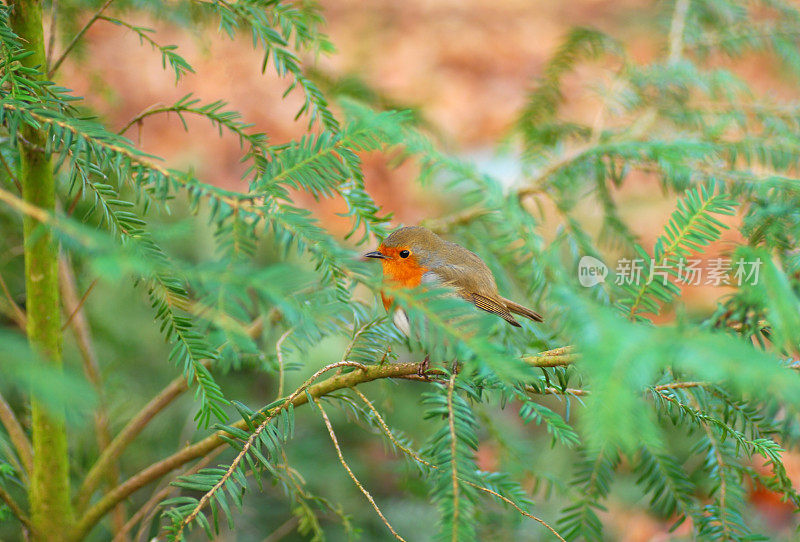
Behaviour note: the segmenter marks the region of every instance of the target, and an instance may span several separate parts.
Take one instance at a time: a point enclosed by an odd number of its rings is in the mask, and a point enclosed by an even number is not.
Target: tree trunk
[[[55,412],[44,408],[39,398],[34,395],[31,399],[32,422],[33,468],[29,491],[32,524],[36,540],[56,541],[65,539],[72,524],[69,484],[67,439],[63,412]],[[26,214],[24,218],[27,328],[28,337],[32,346],[54,365],[61,367],[61,340],[57,259],[57,252],[51,230]],[[44,153],[46,134],[28,127],[21,130],[19,172],[25,201],[50,212],[54,210],[55,196],[54,176],[50,156]],[[21,61],[27,65],[45,71],[45,60],[41,2],[37,0],[19,0],[12,3],[11,26],[33,53]]]

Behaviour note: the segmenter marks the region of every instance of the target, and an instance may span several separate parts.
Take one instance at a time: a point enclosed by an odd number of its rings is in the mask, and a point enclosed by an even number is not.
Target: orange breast
[[[413,288],[420,285],[423,274],[429,270],[420,264],[413,254],[407,258],[401,258],[397,255],[403,247],[380,247],[380,251],[391,258],[381,260],[384,277],[395,285],[407,288]],[[388,311],[394,299],[381,292],[381,296],[384,307]]]

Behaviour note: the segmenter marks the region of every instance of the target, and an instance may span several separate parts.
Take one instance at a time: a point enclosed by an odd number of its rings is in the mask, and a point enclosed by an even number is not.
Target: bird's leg
[[[427,377],[426,373],[428,370],[430,366],[430,356],[426,354],[425,358],[419,366],[418,371],[418,375],[421,377]]]
[[[383,365],[389,355],[392,351],[392,349],[391,345],[389,345],[383,355],[378,365]]]

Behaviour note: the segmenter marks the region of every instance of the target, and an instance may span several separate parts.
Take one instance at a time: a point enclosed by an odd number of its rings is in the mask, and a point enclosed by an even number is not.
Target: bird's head
[[[377,250],[368,253],[363,256],[381,260],[383,267],[384,274],[406,286],[415,286],[419,284],[423,274],[438,265],[437,251],[444,242],[439,236],[424,227],[416,226],[398,228],[380,244]]]

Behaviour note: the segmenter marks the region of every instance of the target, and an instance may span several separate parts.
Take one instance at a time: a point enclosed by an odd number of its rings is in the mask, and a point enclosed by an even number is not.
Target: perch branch
[[[572,346],[565,346],[542,352],[532,356],[523,356],[522,360],[526,363],[534,367],[552,367],[568,365],[574,363],[577,357]]]

